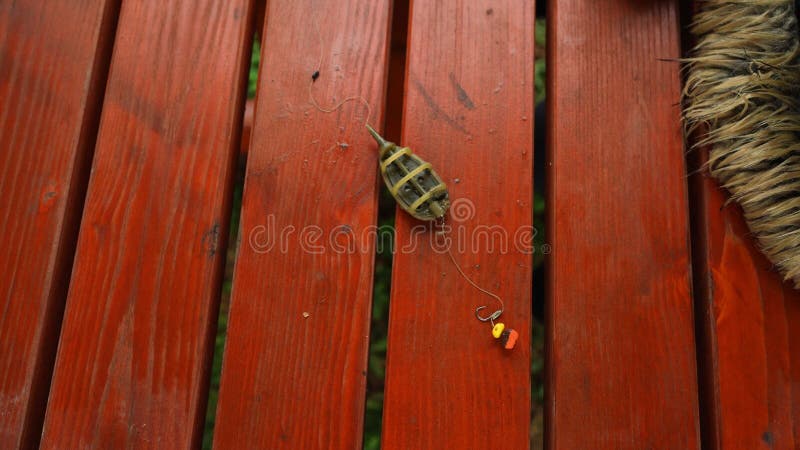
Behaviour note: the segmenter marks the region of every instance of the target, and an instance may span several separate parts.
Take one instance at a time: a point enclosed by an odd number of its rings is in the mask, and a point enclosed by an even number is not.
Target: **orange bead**
[[[509,350],[514,348],[519,336],[517,331],[512,329],[506,329],[502,334],[501,341],[504,346],[504,348]]]

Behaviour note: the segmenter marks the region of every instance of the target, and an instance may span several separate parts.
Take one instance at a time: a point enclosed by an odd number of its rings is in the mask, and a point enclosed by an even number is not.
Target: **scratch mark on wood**
[[[435,117],[440,117],[449,125],[453,128],[465,134],[469,134],[465,127],[455,119],[450,116],[442,110],[430,94],[427,92],[418,79],[414,78],[411,78],[413,85],[418,91],[423,98],[426,104],[430,107],[433,112]]]
[[[449,78],[453,86],[457,93],[457,98],[467,109],[471,110],[475,110],[475,105],[461,85],[458,82],[453,72],[449,73]]]

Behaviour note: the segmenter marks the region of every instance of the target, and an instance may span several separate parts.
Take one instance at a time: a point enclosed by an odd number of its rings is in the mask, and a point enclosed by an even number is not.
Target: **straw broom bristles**
[[[700,2],[701,7],[694,17],[691,31],[697,43],[686,63],[687,76],[684,92],[684,117],[688,133],[702,133],[692,147],[709,147],[708,170],[742,207],[745,218],[762,251],[787,279],[792,279],[800,289],[800,50],[794,0],[709,0]]]

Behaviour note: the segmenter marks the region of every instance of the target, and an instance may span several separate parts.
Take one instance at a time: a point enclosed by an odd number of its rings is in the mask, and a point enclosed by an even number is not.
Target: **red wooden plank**
[[[548,25],[549,175],[549,219],[547,231],[554,249],[549,261],[548,340],[547,444],[553,449],[594,448],[697,448],[700,441],[690,274],[690,258],[686,176],[679,115],[680,86],[679,65],[659,59],[680,57],[677,0],[654,2],[563,0],[551,3]]]
[[[248,0],[226,2],[189,0],[168,2],[125,1],[122,8],[102,116],[43,435],[42,448],[114,448],[155,446],[165,448],[186,448],[199,445],[207,393],[208,371],[224,257],[233,161],[238,149],[244,105],[246,69],[249,65],[252,11]]]
[[[98,123],[99,111],[113,38],[113,29],[118,8],[115,1],[89,0],[85,1],[21,1],[0,3],[0,199],[0,261],[4,262],[0,276],[0,433],[3,448],[35,447],[39,439],[70,271],[90,160]]]
[[[241,219],[241,242],[236,265],[215,432],[216,448],[359,448],[362,436],[369,314],[373,274],[374,242],[362,239],[376,221],[377,181],[377,150],[363,126],[367,108],[359,101],[350,101],[333,113],[324,113],[311,106],[308,89],[319,64],[319,77],[311,87],[319,104],[326,109],[349,96],[362,95],[372,107],[372,124],[382,122],[391,2],[366,0],[269,0],[262,42],[262,68],[247,167]],[[336,249],[340,246],[354,245],[353,249]]]
[[[792,412],[793,434],[796,445],[800,440],[800,301],[795,300],[785,302],[787,317],[789,324],[789,355],[791,363],[791,370],[789,374],[792,388]]]
[[[454,257],[473,280],[504,297],[507,309],[501,320],[520,332],[519,345],[509,353],[492,338],[489,325],[478,322],[472,313],[478,305],[495,305],[460,276],[446,254],[434,250],[429,244],[432,231],[415,229],[420,223],[398,209],[390,311],[388,351],[382,444],[384,449],[449,448],[525,448],[529,445],[530,403],[530,350],[532,255],[515,239],[532,227],[533,50],[534,2],[445,0],[438,2],[412,1],[409,25],[405,110],[402,142],[432,164],[448,184],[453,205],[451,219]],[[501,247],[504,237],[508,245],[504,251]]]
[[[800,339],[800,317],[797,313],[800,295],[789,283],[784,283],[752,241],[740,209],[733,205],[725,206],[727,196],[710,177],[698,174],[694,178],[694,208],[696,212],[695,251],[696,288],[700,328],[698,336],[702,338],[700,381],[703,386],[706,415],[704,419],[706,447],[716,449],[738,448],[793,449],[798,445],[795,429],[799,411],[795,410],[800,393],[800,347],[792,344]]]

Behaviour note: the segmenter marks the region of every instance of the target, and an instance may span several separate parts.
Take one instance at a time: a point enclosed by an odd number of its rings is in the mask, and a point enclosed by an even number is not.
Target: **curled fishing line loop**
[[[318,62],[309,82],[308,89],[309,100],[316,109],[324,113],[332,113],[337,111],[345,104],[352,101],[360,101],[366,106],[366,113],[363,125],[368,126],[372,111],[369,103],[362,95],[356,95],[350,96],[340,101],[330,108],[326,108],[319,105],[313,94],[313,86],[319,77],[323,59],[323,40],[316,20],[314,20],[314,29],[317,35],[319,42],[320,54]]]
[[[371,107],[367,100],[362,96],[358,95],[345,98],[330,108],[325,108],[319,105],[313,95],[312,87],[315,81],[313,78],[308,86],[309,99],[313,106],[318,110],[324,113],[332,113],[337,111],[345,104],[352,101],[360,100],[366,106],[366,113],[364,121],[364,125],[368,127],[371,114]]]

